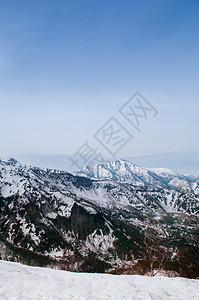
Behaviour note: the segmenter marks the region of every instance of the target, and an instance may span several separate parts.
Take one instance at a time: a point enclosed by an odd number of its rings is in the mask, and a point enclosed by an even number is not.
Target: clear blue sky
[[[0,104],[1,112],[0,123],[1,141],[0,156],[8,156],[23,153],[58,154],[72,154],[101,127],[106,120],[116,114],[120,106],[138,90],[155,106],[159,113],[157,117],[147,121],[140,133],[136,135],[135,140],[122,149],[119,155],[128,156],[152,155],[159,153],[195,150],[199,149],[199,1],[167,0],[152,1],[114,0],[85,1],[19,0],[0,0]]]

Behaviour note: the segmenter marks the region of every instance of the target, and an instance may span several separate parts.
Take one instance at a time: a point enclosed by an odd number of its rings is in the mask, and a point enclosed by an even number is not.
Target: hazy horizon
[[[110,161],[120,159],[124,159],[145,168],[168,168],[178,173],[185,174],[189,174],[199,176],[199,150],[192,151],[182,152],[157,153],[154,155],[145,156],[125,157],[117,156],[119,157],[104,157],[105,161]],[[39,167],[43,168],[56,169],[70,172],[77,171],[78,168],[72,167],[71,164],[70,157],[74,156],[71,154],[47,154],[49,155],[41,154],[21,154],[11,156],[16,159],[24,165],[30,165],[34,167]],[[7,159],[12,158],[8,156],[0,157],[0,158]]]

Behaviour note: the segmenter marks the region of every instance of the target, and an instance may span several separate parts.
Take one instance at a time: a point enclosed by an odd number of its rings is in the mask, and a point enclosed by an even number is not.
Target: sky
[[[134,137],[117,152],[116,156],[125,157],[142,157],[165,153],[191,152],[199,153],[199,140],[198,136],[199,118],[199,1],[171,0],[152,1],[114,0],[86,1],[18,0],[0,0],[0,127],[1,139],[0,156],[15,156],[23,154],[39,154],[44,155],[75,154],[87,140],[90,145],[105,156],[111,155],[93,136],[112,116]],[[137,131],[131,125],[118,111],[138,90],[158,112],[155,117],[142,118],[141,131]]]

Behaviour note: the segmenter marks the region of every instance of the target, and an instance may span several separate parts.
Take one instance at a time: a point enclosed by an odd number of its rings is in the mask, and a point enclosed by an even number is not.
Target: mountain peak
[[[165,189],[170,189],[179,190],[185,192],[194,192],[199,183],[195,182],[199,179],[190,177],[175,172],[167,168],[156,168],[152,169],[146,168],[141,167],[124,159],[119,159],[108,162],[106,162],[92,166],[88,166],[83,168],[75,174],[88,177],[92,179],[105,180],[109,179],[113,180],[117,182],[133,184],[135,186],[144,186],[149,185]]]
[[[21,166],[21,163],[17,160],[14,158],[10,158],[8,159],[0,159],[0,165],[9,165],[19,167]]]
[[[92,166],[88,166],[81,169],[77,174],[82,176],[86,176],[95,179],[110,179],[121,182],[136,183],[139,185],[144,183],[145,184],[150,184],[157,175],[152,173],[148,170],[130,162],[124,159],[117,159],[119,160],[109,161],[111,162],[106,162]]]

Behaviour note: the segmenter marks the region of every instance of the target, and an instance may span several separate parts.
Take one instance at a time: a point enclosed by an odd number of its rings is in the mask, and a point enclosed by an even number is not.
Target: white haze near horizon
[[[124,157],[117,157],[121,159],[125,159],[142,167],[151,168],[168,168],[174,171],[179,173],[186,174],[199,175],[199,149],[194,151],[166,153],[159,154],[146,156]],[[72,167],[71,164],[70,157],[74,157],[71,155],[64,155],[59,154],[55,155],[33,154],[22,154],[20,155],[16,155],[13,157],[23,164],[29,165],[37,167],[55,169],[67,171],[71,172],[73,171],[77,171],[77,168]],[[110,161],[115,160],[118,158],[109,157],[105,157],[105,159]]]

